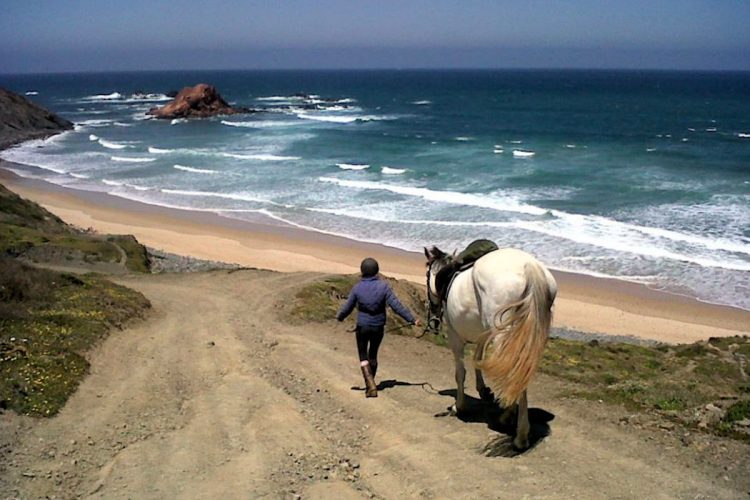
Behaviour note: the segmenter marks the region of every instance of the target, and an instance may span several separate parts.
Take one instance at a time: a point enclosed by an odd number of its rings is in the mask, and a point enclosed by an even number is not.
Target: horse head
[[[427,329],[434,333],[438,333],[441,325],[443,308],[443,301],[438,292],[436,284],[436,278],[439,271],[449,264],[454,257],[433,246],[429,249],[425,247],[424,252],[427,260],[426,265],[427,269],[426,276],[427,295],[428,299],[427,304]]]

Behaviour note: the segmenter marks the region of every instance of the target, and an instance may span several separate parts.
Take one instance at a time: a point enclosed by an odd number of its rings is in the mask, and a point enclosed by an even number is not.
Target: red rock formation
[[[172,101],[161,107],[153,108],[148,111],[147,114],[166,119],[197,117],[207,117],[217,115],[224,115],[249,112],[249,110],[242,108],[233,108],[223,99],[213,86],[206,84],[199,84],[193,87],[186,87],[181,90]]]

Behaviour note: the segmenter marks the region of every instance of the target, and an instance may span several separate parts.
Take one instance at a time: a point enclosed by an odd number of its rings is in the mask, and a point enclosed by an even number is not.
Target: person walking
[[[390,307],[409,324],[419,326],[420,322],[398,299],[386,281],[379,279],[379,264],[375,259],[367,257],[360,264],[361,280],[354,285],[346,301],[338,312],[336,319],[341,322],[357,307],[358,311],[355,333],[360,364],[366,387],[366,397],[377,397],[377,387],[374,380],[378,367],[378,350],[383,339],[386,320],[386,304]]]

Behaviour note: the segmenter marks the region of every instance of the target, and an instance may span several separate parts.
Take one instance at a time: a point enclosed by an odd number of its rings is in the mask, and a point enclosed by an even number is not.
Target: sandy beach
[[[369,243],[365,243],[290,227],[233,220],[211,213],[165,208],[132,201],[106,194],[70,189],[37,180],[19,177],[8,170],[1,169],[0,180],[11,190],[42,205],[69,223],[82,228],[90,228],[103,233],[132,234],[147,246],[178,254],[284,272],[356,273],[362,257],[372,256],[378,259],[385,274],[422,284],[424,280],[424,259],[421,254]],[[586,332],[633,336],[670,343],[692,342],[711,337],[750,333],[750,311],[704,303],[691,298],[653,290],[639,284],[559,271],[553,271],[560,287],[555,307],[554,326]],[[2,161],[0,167],[12,167],[10,163]]]

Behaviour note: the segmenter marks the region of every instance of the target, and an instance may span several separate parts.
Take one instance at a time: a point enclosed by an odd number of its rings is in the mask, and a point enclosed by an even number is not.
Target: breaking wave
[[[172,166],[175,169],[189,172],[193,173],[208,174],[215,174],[219,172],[215,170],[195,168],[176,164]]]

